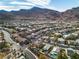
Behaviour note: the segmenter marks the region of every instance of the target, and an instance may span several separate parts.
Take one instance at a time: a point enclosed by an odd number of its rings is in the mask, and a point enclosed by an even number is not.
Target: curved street
[[[18,49],[22,48],[22,47],[11,39],[10,35],[7,31],[3,30],[2,31],[4,34],[4,39],[6,39],[6,42],[12,43],[14,45],[12,47],[17,50]],[[23,49],[23,51],[27,57],[27,59],[38,59],[30,50],[26,48],[27,49]]]

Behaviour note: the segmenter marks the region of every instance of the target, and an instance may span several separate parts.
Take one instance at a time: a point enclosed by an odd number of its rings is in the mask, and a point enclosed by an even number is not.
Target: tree
[[[4,38],[4,33],[2,32],[0,33],[3,38]]]
[[[64,39],[68,40],[76,40],[77,38],[77,36],[76,36],[72,34],[70,35]]]
[[[79,55],[76,53],[74,53],[71,57],[71,59],[79,59]]]
[[[68,41],[66,39],[64,43],[66,46],[68,43]]]
[[[10,43],[5,42],[1,42],[3,43],[0,43],[0,50],[3,51],[10,50],[7,48],[10,48]]]
[[[74,43],[70,43],[72,42],[70,40],[74,41],[78,38],[76,37],[78,36],[71,34],[64,39],[66,40],[68,45],[70,46],[70,44],[73,44],[74,46]],[[68,42],[69,42],[69,43],[68,44]]]
[[[40,44],[39,47],[39,49],[41,49],[46,45],[44,44]]]
[[[49,58],[45,55],[40,53],[39,58],[40,59],[47,59]]]
[[[55,34],[54,35],[54,46],[58,41],[59,35]]]
[[[53,48],[53,46],[52,46],[48,49],[48,53],[50,53],[50,52]]]
[[[68,59],[68,58],[64,49],[61,49],[58,55],[57,59]]]

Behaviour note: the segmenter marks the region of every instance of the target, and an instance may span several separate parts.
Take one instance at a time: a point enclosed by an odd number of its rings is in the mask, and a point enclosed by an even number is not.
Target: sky
[[[74,7],[79,7],[79,0],[0,0],[0,10],[5,10],[9,11],[14,10],[26,9],[30,9],[34,7],[45,8],[54,10],[61,11],[61,12],[66,10],[69,9],[73,8]]]

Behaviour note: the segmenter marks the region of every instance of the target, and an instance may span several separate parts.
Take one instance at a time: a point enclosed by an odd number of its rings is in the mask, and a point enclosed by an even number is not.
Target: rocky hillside
[[[62,17],[63,15],[64,20],[79,20],[79,7],[75,8],[73,8],[68,10],[64,12],[62,12]]]
[[[34,21],[39,20],[37,21],[46,20],[79,20],[79,7],[70,9],[64,12],[59,12],[54,10],[44,9],[36,7],[33,8],[28,10],[22,9],[18,11],[13,11],[9,12],[2,10],[0,10],[0,20],[30,20]]]
[[[7,12],[3,10],[0,11],[0,19],[5,20],[55,20],[60,17],[60,12],[53,10],[43,9],[35,7],[29,10],[26,10],[22,9],[18,11],[15,11]]]

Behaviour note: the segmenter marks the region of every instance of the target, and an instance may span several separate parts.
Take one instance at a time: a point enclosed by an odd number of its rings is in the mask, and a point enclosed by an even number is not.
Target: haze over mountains
[[[55,10],[44,9],[36,7],[33,8],[28,10],[22,9],[18,11],[11,11],[9,12],[4,10],[0,10],[0,20],[30,20],[35,21],[36,20],[40,21],[45,20],[43,21],[48,20],[79,20],[79,7],[73,8],[68,10],[64,12],[60,12]]]

